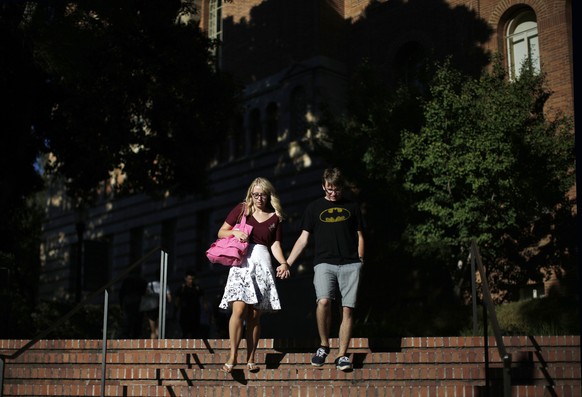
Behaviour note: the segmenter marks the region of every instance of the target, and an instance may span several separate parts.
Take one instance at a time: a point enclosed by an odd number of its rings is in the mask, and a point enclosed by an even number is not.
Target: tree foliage
[[[529,279],[539,279],[538,268],[571,267],[571,258],[563,255],[573,251],[561,245],[562,241],[571,231],[568,224],[561,222],[569,217],[572,226],[573,203],[567,193],[574,183],[574,151],[572,122],[568,117],[559,116],[549,121],[543,110],[550,93],[546,87],[544,75],[535,74],[531,65],[525,65],[518,80],[510,81],[498,60],[492,70],[476,80],[467,78],[446,65],[439,68],[431,85],[431,98],[422,106],[425,122],[420,131],[403,131],[401,168],[404,178],[404,188],[414,195],[413,205],[419,216],[420,222],[411,223],[406,233],[416,246],[443,247],[452,254],[460,256],[473,238],[477,241],[492,273],[496,273],[505,284],[521,285]]]
[[[499,59],[495,59],[492,67],[479,78],[472,78],[454,69],[446,62],[435,67],[430,80],[425,80],[427,90],[419,90],[415,87],[402,87],[390,93],[377,78],[359,78],[350,92],[351,99],[346,116],[325,118],[326,136],[322,145],[327,158],[334,162],[342,158],[350,162],[349,172],[359,180],[363,193],[364,207],[379,205],[381,209],[368,218],[375,227],[369,239],[381,250],[386,251],[386,236],[393,236],[395,245],[434,266],[444,266],[452,276],[459,260],[465,260],[472,238],[479,244],[495,290],[505,292],[530,280],[541,280],[540,269],[573,271],[575,244],[573,201],[568,194],[574,183],[574,158],[572,118],[556,113],[549,119],[546,104],[551,93],[546,86],[545,75],[536,75],[530,65],[525,65],[518,79],[510,82]]]
[[[157,197],[167,193],[179,194],[204,193],[208,165],[231,128],[230,122],[238,109],[239,88],[230,78],[215,68],[214,45],[197,26],[193,3],[176,0],[122,0],[107,2],[84,0],[72,1],[53,0],[49,1],[10,1],[0,3],[0,74],[4,111],[0,113],[3,135],[0,177],[2,188],[0,195],[0,270],[2,277],[0,293],[6,303],[0,307],[0,311],[12,327],[11,336],[30,328],[29,318],[16,313],[32,313],[37,293],[40,239],[43,208],[35,194],[43,188],[43,176],[49,175],[65,183],[67,193],[79,206],[91,204],[105,181],[112,179],[112,173],[121,170],[124,181],[113,186],[117,193],[144,193]],[[50,154],[50,161],[42,170],[38,158]]]
[[[47,83],[53,98],[49,121],[39,130],[55,160],[48,168],[64,178],[70,195],[87,199],[101,182],[108,179],[114,169],[120,168],[127,177],[122,186],[124,192],[143,192],[155,195],[166,193],[197,193],[203,191],[207,167],[216,152],[217,142],[226,137],[237,102],[237,89],[230,79],[216,70],[212,54],[213,44],[194,23],[179,17],[196,13],[187,2],[176,0],[161,1],[149,0],[141,1],[123,0],[112,2],[97,2],[88,0],[68,1],[37,2],[26,26],[35,59],[47,73]]]
[[[20,329],[19,320],[26,317],[17,314],[29,315],[37,294],[38,274],[40,269],[39,255],[41,224],[44,214],[35,195],[43,186],[42,178],[35,168],[35,163],[43,143],[34,127],[35,122],[43,118],[43,109],[51,108],[45,100],[44,89],[44,75],[34,62],[26,38],[20,27],[25,6],[20,2],[2,2],[0,7],[0,97],[2,104],[0,115],[0,124],[2,128],[2,142],[0,160],[0,266],[0,315],[4,321],[0,329],[0,337],[15,336],[8,333],[14,329]]]

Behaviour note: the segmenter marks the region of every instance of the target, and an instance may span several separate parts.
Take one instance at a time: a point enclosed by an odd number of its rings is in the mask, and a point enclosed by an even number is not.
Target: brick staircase
[[[229,340],[108,340],[105,396],[214,396],[218,397],[243,396],[286,396],[447,397],[502,397],[502,364],[492,337],[488,339],[490,367],[488,375],[491,387],[488,394],[484,384],[486,378],[484,340],[479,337],[417,337],[419,338],[354,339],[350,350],[355,369],[348,373],[340,372],[332,364],[334,349],[323,368],[312,367],[309,362],[316,345],[315,341],[264,339],[260,343],[257,361],[261,368],[258,373],[249,373],[244,365],[237,365],[230,375],[220,370],[228,355]],[[3,396],[101,396],[102,356],[101,340],[42,340],[16,360],[6,360],[4,372]],[[508,351],[512,353],[512,397],[581,397],[580,336],[542,336],[536,337],[516,336],[504,338]],[[0,353],[10,354],[28,341],[0,339]],[[243,362],[245,344],[243,340],[239,358]],[[332,348],[338,344],[334,338]]]

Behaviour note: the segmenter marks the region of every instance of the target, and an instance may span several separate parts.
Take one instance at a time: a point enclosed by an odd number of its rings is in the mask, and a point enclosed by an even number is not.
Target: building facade
[[[364,58],[380,67],[388,83],[411,78],[419,59],[428,56],[437,59],[452,57],[453,64],[474,74],[489,64],[489,54],[502,53],[511,76],[516,76],[523,59],[529,57],[540,71],[547,74],[548,85],[554,93],[547,105],[547,110],[573,115],[572,0],[231,0],[198,0],[200,26],[213,38],[220,40],[217,56],[220,68],[235,75],[245,85],[245,112],[239,123],[239,132],[224,143],[220,155],[210,169],[211,195],[207,197],[169,198],[159,201],[140,196],[111,200],[106,198],[85,214],[76,214],[57,191],[50,193],[42,253],[41,298],[62,299],[93,290],[119,274],[158,245],[168,251],[168,281],[171,286],[178,286],[186,268],[194,268],[204,291],[205,321],[209,323],[212,336],[221,336],[223,320],[215,311],[228,270],[205,260],[204,253],[230,209],[243,198],[249,184],[257,175],[269,178],[278,190],[288,217],[284,227],[283,247],[288,253],[299,233],[298,225],[304,206],[322,193],[319,184],[323,163],[314,153],[311,142],[317,132],[310,129],[310,123],[318,119],[320,103],[327,103],[340,110],[345,100],[345,83]],[[297,336],[286,324],[314,319],[314,297],[312,285],[309,249],[292,279],[280,283],[283,307],[287,314],[267,319],[264,334],[282,336]],[[157,255],[141,264],[141,274],[151,279],[160,263]],[[301,333],[315,335],[315,321]]]

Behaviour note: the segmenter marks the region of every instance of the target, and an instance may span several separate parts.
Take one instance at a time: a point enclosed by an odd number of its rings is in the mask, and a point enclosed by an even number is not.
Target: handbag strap
[[[243,208],[241,217],[239,221],[240,224],[243,229],[246,224],[246,203],[243,203]]]

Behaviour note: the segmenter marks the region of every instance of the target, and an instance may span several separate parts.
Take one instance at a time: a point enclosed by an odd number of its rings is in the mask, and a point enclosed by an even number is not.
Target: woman
[[[241,265],[230,269],[224,292],[219,308],[232,310],[229,322],[230,356],[222,369],[229,374],[237,363],[238,348],[243,332],[243,326],[246,325],[247,369],[254,373],[260,369],[255,362],[255,354],[260,334],[260,318],[262,313],[281,310],[279,298],[276,288],[269,247],[275,259],[282,265],[286,265],[280,242],[281,238],[281,224],[283,217],[280,201],[272,184],[266,178],[256,178],[249,186],[244,203],[239,204],[230,212],[218,233],[219,239],[233,236],[241,240],[249,242],[249,249]],[[247,217],[247,224],[253,226],[252,232],[248,235],[239,230],[233,230],[233,226],[239,221],[244,211]],[[280,265],[277,269],[277,275],[286,270]]]
[[[145,311],[146,316],[150,330],[150,339],[158,339],[159,335],[159,295],[161,291],[161,285],[159,281],[160,277],[160,272],[159,269],[156,273],[156,279],[147,283],[146,293],[145,294],[149,296],[146,301],[148,306]],[[166,285],[166,296],[167,302],[172,302],[172,297],[169,289]]]

